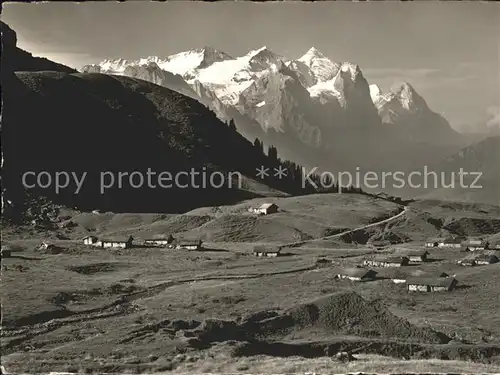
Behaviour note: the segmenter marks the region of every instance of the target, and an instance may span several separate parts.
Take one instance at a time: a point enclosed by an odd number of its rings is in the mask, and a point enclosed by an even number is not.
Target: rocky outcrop
[[[397,126],[396,130],[402,133],[407,137],[417,141],[424,141],[434,143],[455,143],[459,137],[458,133],[452,129],[450,125],[444,117],[439,114],[432,111],[428,106],[426,102],[409,83],[404,82],[394,86],[389,93],[383,93],[377,86],[373,85],[370,88],[371,96],[382,122]]]

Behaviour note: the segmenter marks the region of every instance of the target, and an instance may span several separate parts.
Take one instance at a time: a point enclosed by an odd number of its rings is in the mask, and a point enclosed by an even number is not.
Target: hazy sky
[[[367,3],[333,2],[304,3],[298,2],[259,3],[243,2],[228,2],[210,3],[177,1],[164,3],[145,1],[119,3],[111,2],[17,4],[5,2],[1,19],[17,31],[19,47],[41,56],[78,68],[85,64],[97,63],[105,58],[121,58],[132,59],[153,55],[166,56],[177,52],[208,45],[236,56],[265,45],[274,51],[289,58],[298,58],[313,45],[334,61],[349,61],[359,64],[367,80],[385,89],[402,80],[410,82],[425,99],[433,110],[442,114],[456,127],[469,123],[486,122],[500,110],[500,4],[473,2],[373,2]]]

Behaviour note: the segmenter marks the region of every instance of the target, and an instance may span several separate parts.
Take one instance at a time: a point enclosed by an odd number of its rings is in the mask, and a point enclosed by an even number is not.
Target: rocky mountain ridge
[[[369,85],[359,65],[348,62],[335,62],[313,47],[297,59],[290,60],[265,47],[253,50],[243,56],[235,57],[210,47],[206,47],[174,54],[165,58],[151,57],[130,61],[121,59],[104,61],[100,64],[82,67],[82,71],[124,75],[144,79],[170,88],[196,99],[210,108],[225,122],[233,118],[239,131],[252,142],[257,137],[266,145],[275,144],[284,156],[304,165],[317,166],[327,169],[351,169],[357,166],[373,168],[375,159],[379,161],[378,166],[406,168],[416,162],[424,163],[429,159],[442,158],[465,146],[464,141],[442,116],[432,111],[424,100],[409,83],[403,83],[388,94],[382,94],[377,86]],[[393,146],[400,143],[403,154],[384,156],[385,149]],[[346,150],[362,149],[359,155],[346,155]]]

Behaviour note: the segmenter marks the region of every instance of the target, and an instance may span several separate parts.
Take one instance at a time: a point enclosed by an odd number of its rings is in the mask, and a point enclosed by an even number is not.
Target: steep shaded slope
[[[22,189],[18,186],[14,186],[13,190],[8,188],[10,182],[8,175],[11,161],[5,159],[9,152],[14,149],[9,139],[13,128],[16,127],[16,121],[11,116],[11,108],[17,108],[18,111],[28,110],[23,106],[25,102],[18,102],[12,94],[23,91],[22,85],[16,77],[14,71],[56,71],[70,73],[76,72],[75,70],[66,66],[51,61],[45,58],[34,57],[29,53],[17,47],[17,33],[1,20],[0,22],[1,40],[1,97],[2,113],[0,126],[2,134],[2,216],[5,218],[12,215],[17,216],[23,209],[20,205],[20,200],[16,198],[16,202],[14,205],[12,198],[19,196],[23,196]]]
[[[429,199],[500,205],[500,177],[498,166],[500,162],[500,136],[493,136],[464,148],[447,156],[419,165],[415,164],[415,169],[406,171],[418,174],[413,183],[413,187],[408,183],[404,187],[388,189],[388,193],[406,197],[419,197]],[[459,176],[462,170],[463,176]]]
[[[429,169],[438,172],[438,181],[441,183],[436,190],[431,185],[427,190],[433,190],[424,196],[428,198],[486,203],[500,206],[500,136],[494,136],[486,139],[474,145],[469,146],[435,166]],[[464,176],[461,184],[459,172],[461,171],[469,173]],[[443,186],[442,180],[444,175],[444,184],[454,186],[450,189]],[[434,181],[430,179],[431,183]]]
[[[202,205],[227,203],[254,196],[245,191],[245,182],[232,181],[234,189],[225,188],[230,184],[227,173],[237,171],[249,177],[254,176],[256,166],[270,164],[270,160],[262,151],[218,119],[215,114],[196,101],[168,89],[133,78],[98,74],[69,74],[54,72],[19,72],[6,91],[4,137],[10,140],[5,150],[4,174],[10,199],[17,204],[21,199],[21,175],[27,171],[48,171],[53,175],[57,171],[88,173],[80,193],[74,196],[76,185],[72,183],[58,194],[54,193],[53,186],[43,191],[56,201],[90,209],[98,208],[115,211],[178,211]],[[148,187],[147,174],[149,169],[159,172],[165,171],[174,175],[179,172],[205,172],[208,180],[212,172],[219,171],[225,175],[224,188],[210,188],[210,182],[205,182],[207,188],[199,188],[203,182],[200,176],[193,185],[187,178],[180,181],[194,188],[162,188],[158,182],[158,175],[152,177],[153,188]],[[126,176],[120,189],[115,178],[115,188],[100,193],[100,173],[105,171],[122,172],[142,171],[145,180],[141,188],[133,188],[141,182],[138,177],[131,184]],[[300,189],[299,184],[286,179],[279,181],[274,179],[275,185]],[[222,180],[218,176],[216,185]]]
[[[426,102],[409,83],[402,83],[391,88],[391,92],[383,94],[376,85],[370,85],[370,93],[383,123],[395,125],[393,128],[395,137],[402,139],[405,137],[415,141],[428,142],[432,144],[456,144],[459,140],[460,136],[457,132],[453,130],[448,122],[444,117],[430,109]]]
[[[265,129],[273,129],[283,133],[281,137],[289,137],[300,140],[303,144],[314,147],[319,147],[321,142],[321,128],[316,125],[310,125],[315,123],[317,109],[312,102],[306,89],[297,80],[294,74],[284,64],[280,63],[268,70],[240,95],[236,109],[254,119]]]

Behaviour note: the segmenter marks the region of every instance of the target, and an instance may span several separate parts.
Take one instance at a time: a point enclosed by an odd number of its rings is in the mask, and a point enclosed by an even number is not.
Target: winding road
[[[402,211],[395,215],[380,221],[379,221],[345,231],[336,234],[314,239],[310,240],[300,241],[287,244],[280,246],[280,249],[291,247],[295,247],[303,245],[308,243],[334,239],[339,238],[345,235],[354,233],[354,232],[367,229],[373,227],[386,224],[393,221],[398,219],[405,215],[408,211],[410,207],[404,206]]]

